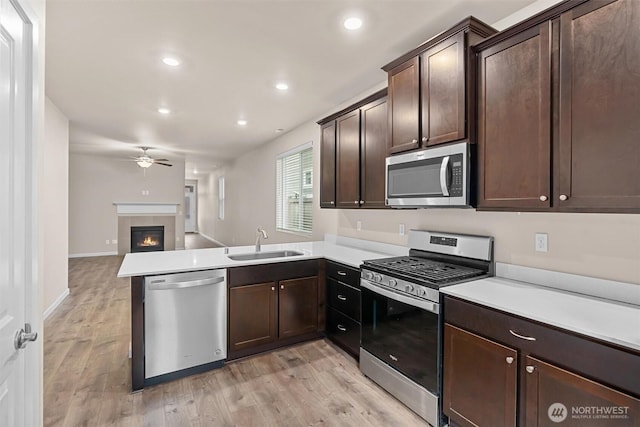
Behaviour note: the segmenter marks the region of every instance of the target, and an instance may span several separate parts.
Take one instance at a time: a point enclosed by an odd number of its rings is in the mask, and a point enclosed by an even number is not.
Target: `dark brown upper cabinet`
[[[584,212],[640,212],[640,180],[636,177],[640,166],[640,81],[638,75],[640,56],[637,41],[640,37],[640,2],[632,0],[587,0],[562,3],[475,46],[478,69],[478,209],[493,210],[565,211]]]
[[[387,90],[384,89],[347,108],[318,122],[321,126],[321,207],[356,208],[385,208],[385,159],[388,153],[387,108]],[[335,193],[335,203],[322,195],[329,194],[332,188]]]
[[[335,120],[321,126],[320,157],[321,155],[320,190],[320,207],[325,208],[331,208],[335,207],[336,197],[336,131]]]
[[[353,208],[359,206],[360,196],[359,164],[360,156],[360,109],[345,114],[336,119],[337,134],[336,151],[336,205],[340,208]]]
[[[390,149],[389,155],[428,146],[460,140],[467,138],[474,143],[474,138],[470,126],[474,121],[474,91],[472,85],[475,77],[473,63],[469,57],[469,46],[495,33],[494,29],[470,16],[448,30],[431,39],[415,49],[383,67],[388,74],[389,93],[388,110]]]
[[[545,23],[479,52],[478,135],[479,200],[478,207],[516,207],[520,209],[550,206],[551,95],[549,35],[550,25]]]

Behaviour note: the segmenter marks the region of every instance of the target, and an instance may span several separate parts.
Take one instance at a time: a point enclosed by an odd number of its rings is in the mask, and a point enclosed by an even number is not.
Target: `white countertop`
[[[338,262],[358,268],[363,260],[388,257],[394,254],[374,251],[342,245],[328,241],[276,244],[262,244],[261,252],[292,250],[302,252],[304,255],[296,256],[243,261],[236,261],[229,259],[227,255],[250,253],[255,252],[255,246],[243,246],[229,247],[229,253],[225,255],[225,248],[200,249],[137,253],[130,253],[125,256],[118,273],[118,277],[126,277],[152,275],[240,266],[283,262],[322,258]]]
[[[441,288],[442,293],[509,313],[582,334],[594,338],[640,351],[640,306],[616,301],[499,277],[493,277]],[[629,294],[640,292],[640,285],[626,283]]]

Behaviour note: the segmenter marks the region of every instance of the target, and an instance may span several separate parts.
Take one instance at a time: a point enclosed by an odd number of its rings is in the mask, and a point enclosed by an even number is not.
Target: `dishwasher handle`
[[[201,286],[205,286],[217,284],[225,281],[225,276],[221,277],[217,277],[189,281],[177,282],[167,282],[163,279],[151,280],[148,286],[148,290],[152,291],[159,290],[171,290],[188,288]]]

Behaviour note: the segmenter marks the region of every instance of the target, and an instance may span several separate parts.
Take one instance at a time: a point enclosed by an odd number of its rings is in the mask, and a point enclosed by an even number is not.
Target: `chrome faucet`
[[[257,235],[255,247],[255,251],[256,253],[261,251],[261,237],[265,239],[268,239],[268,235],[267,235],[266,231],[259,226],[257,229]]]

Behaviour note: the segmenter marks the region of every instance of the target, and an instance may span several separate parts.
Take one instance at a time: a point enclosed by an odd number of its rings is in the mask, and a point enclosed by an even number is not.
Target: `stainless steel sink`
[[[289,250],[282,250],[284,251],[261,252],[247,253],[231,255],[227,255],[228,258],[232,260],[239,261],[275,258],[297,256],[303,255],[303,253],[301,252]]]

